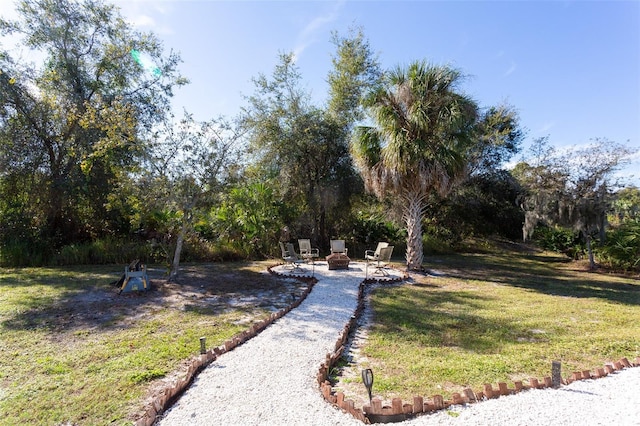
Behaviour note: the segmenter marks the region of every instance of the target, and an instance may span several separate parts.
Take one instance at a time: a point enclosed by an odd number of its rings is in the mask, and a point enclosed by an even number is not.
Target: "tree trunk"
[[[321,206],[321,209],[319,221],[319,240],[314,243],[324,246],[329,243],[329,236],[327,235],[326,222],[326,212],[324,206]]]
[[[606,210],[602,209],[604,210],[600,213],[599,222],[598,227],[599,225],[599,242],[603,245],[606,241],[606,235],[607,219],[607,215]]]
[[[179,270],[179,266],[181,253],[186,232],[188,224],[187,223],[186,217],[181,228],[178,235],[174,255],[173,261],[171,266],[171,270],[169,278],[169,282],[173,280],[177,277]]]
[[[408,193],[405,198],[406,204],[404,214],[404,218],[407,228],[407,246],[406,257],[408,270],[421,270],[423,259],[422,226],[423,197],[417,193]]]
[[[588,256],[589,260],[590,268],[592,271],[596,269],[596,266],[592,249],[591,242],[591,236],[587,233],[585,233],[587,250],[588,252]]]

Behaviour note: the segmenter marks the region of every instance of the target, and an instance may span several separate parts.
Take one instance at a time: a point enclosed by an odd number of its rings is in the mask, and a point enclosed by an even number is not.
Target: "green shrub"
[[[466,233],[454,230],[447,225],[443,224],[437,219],[428,219],[423,222],[423,249],[425,255],[442,254],[454,253],[461,245],[466,235]]]
[[[59,266],[64,265],[99,264],[127,264],[135,259],[139,259],[146,263],[153,263],[159,261],[153,254],[151,243],[141,240],[122,238],[107,238],[98,240],[82,243],[73,244],[62,247],[52,258],[48,263]]]
[[[351,237],[355,241],[359,241],[367,243],[374,243],[380,241],[397,241],[403,239],[402,230],[390,221],[386,219],[382,213],[378,212],[370,212],[358,210],[351,218],[353,228]]]
[[[634,220],[625,222],[617,228],[611,229],[607,232],[607,237],[604,244],[596,246],[595,251],[598,261],[602,265],[613,269],[629,271],[640,271],[640,220],[636,219]]]
[[[169,265],[173,259],[173,251],[175,247],[175,242],[160,242],[153,240],[147,241],[140,238],[108,238],[87,242],[67,245],[55,251],[25,242],[15,241],[0,248],[0,266],[20,267],[25,266],[55,266],[96,264],[128,264],[133,260],[138,259],[146,263]],[[228,261],[239,260],[247,258],[247,254],[227,242],[218,240],[214,242],[195,236],[190,236],[185,240],[180,262],[218,261]]]
[[[140,259],[148,263],[160,261],[158,256],[154,256],[153,249],[150,243],[142,240],[119,238],[108,238],[89,242],[66,245],[57,250],[21,241],[11,241],[0,248],[0,265],[17,267],[26,266],[52,266],[94,264],[109,264],[128,263],[135,259]]]
[[[210,241],[206,239],[193,236],[185,241],[181,257],[181,262],[226,261],[235,261],[247,258],[246,254],[241,250],[222,240]]]
[[[521,237],[524,215],[519,206],[518,200],[521,190],[516,180],[506,171],[496,171],[496,172],[473,176],[458,188],[446,199],[439,199],[435,198],[431,200],[428,213],[429,217],[438,218],[439,225],[456,234],[459,241],[472,237],[500,236],[512,239],[517,239]]]
[[[536,228],[533,235],[533,239],[542,249],[563,253],[574,259],[580,258],[585,253],[585,246],[581,243],[579,233],[573,231],[565,228],[557,227],[550,227],[542,225]]]
[[[451,244],[451,242],[445,239],[439,238],[438,236],[427,234],[423,234],[423,249],[424,255],[450,254],[455,252],[455,248]]]
[[[44,266],[47,255],[46,257],[46,249],[35,242],[21,239],[11,239],[3,244],[0,248],[0,265],[5,267],[10,266]]]

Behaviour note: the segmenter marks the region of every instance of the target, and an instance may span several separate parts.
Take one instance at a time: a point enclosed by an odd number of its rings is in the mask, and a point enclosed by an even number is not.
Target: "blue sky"
[[[302,76],[316,103],[321,104],[326,100],[326,77],[331,67],[331,30],[345,35],[350,26],[361,26],[384,67],[388,68],[422,59],[456,66],[469,76],[463,89],[483,107],[507,102],[519,111],[522,126],[528,130],[525,148],[532,139],[548,135],[551,144],[558,147],[587,144],[592,138],[603,138],[640,148],[640,1],[293,1],[109,0],[121,8],[124,16],[139,29],[156,33],[167,48],[177,50],[183,58],[182,72],[192,83],[177,91],[173,105],[179,112],[184,107],[202,121],[220,115],[234,117],[245,103],[243,96],[253,93],[251,78],[261,73],[270,74],[280,52],[295,51]],[[632,182],[640,186],[640,155],[636,155],[633,163],[623,173],[636,175]],[[3,0],[0,13],[8,12]]]

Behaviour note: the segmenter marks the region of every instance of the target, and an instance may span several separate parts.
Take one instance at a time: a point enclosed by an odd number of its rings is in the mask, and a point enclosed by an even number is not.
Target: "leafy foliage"
[[[362,28],[351,28],[347,36],[341,36],[336,32],[332,33],[332,41],[336,48],[336,52],[332,57],[333,69],[329,72],[327,80],[329,85],[329,100],[328,111],[335,119],[339,120],[346,129],[351,129],[353,125],[365,117],[362,101],[364,96],[369,89],[379,84],[382,74],[378,60],[372,51],[368,41],[363,32]]]
[[[523,189],[508,171],[498,170],[490,173],[473,175],[463,183],[447,199],[432,198],[427,210],[431,225],[437,223],[440,228],[446,229],[451,236],[450,243],[454,244],[468,237],[502,236],[511,239],[516,239],[520,238],[524,214],[517,203]]]
[[[570,229],[559,227],[538,226],[533,233],[533,239],[542,249],[563,253],[575,259],[584,253],[584,245],[581,241],[580,234],[577,232]]]
[[[606,217],[612,198],[611,190],[618,186],[614,174],[635,150],[607,140],[599,139],[586,148],[568,150],[564,153],[558,153],[548,145],[548,138],[540,138],[532,147],[532,158],[527,162],[520,163],[513,172],[526,190],[522,205],[525,212],[524,238],[529,237],[539,222],[552,226],[565,226],[580,232],[587,246],[591,267],[595,267],[591,244],[592,235],[598,232],[601,245],[605,240]]]
[[[614,269],[628,271],[640,271],[640,220],[634,219],[625,222],[619,226],[607,232],[607,238],[605,243],[597,246],[595,252],[599,262],[603,265]]]
[[[395,254],[404,252],[406,234],[399,221],[391,204],[378,202],[373,196],[364,193],[353,201],[350,213],[347,219],[347,223],[351,231],[342,235],[348,242],[350,252],[362,253],[366,250],[371,250],[376,248],[378,242],[384,241],[396,247],[394,250]]]
[[[480,113],[476,127],[476,143],[471,147],[469,155],[470,159],[470,174],[475,175],[485,175],[493,173],[501,168],[503,164],[511,159],[520,149],[520,145],[525,135],[525,131],[519,126],[519,116],[513,107],[505,104],[488,108]]]
[[[634,186],[630,186],[621,189],[614,194],[614,199],[612,203],[612,209],[609,221],[622,222],[626,220],[640,218],[640,189]]]
[[[282,202],[278,201],[277,190],[273,182],[253,182],[234,187],[225,195],[221,204],[211,210],[210,216],[211,230],[232,247],[247,257],[259,258],[274,255],[274,251],[280,231],[284,225],[282,221],[284,207]]]
[[[187,112],[177,124],[172,120],[165,121],[164,125],[154,135],[145,163],[146,167],[139,180],[140,184],[139,198],[150,212],[162,220],[156,222],[154,232],[167,246],[169,242],[172,248],[166,247],[167,263],[171,265],[171,278],[175,277],[178,272],[181,254],[185,238],[189,237],[195,221],[200,216],[218,200],[225,186],[235,178],[234,172],[239,152],[236,145],[243,134],[239,127],[222,119],[198,122]],[[144,212],[140,218],[141,226],[145,225]]]
[[[113,6],[97,1],[70,2],[61,0],[26,0],[19,3],[20,21],[0,21],[0,33],[21,36],[23,46],[45,53],[47,59],[39,66],[19,63],[7,52],[0,52],[0,174],[2,181],[24,180],[19,192],[14,192],[9,202],[22,210],[19,220],[35,231],[36,238],[52,249],[71,243],[121,232],[128,221],[122,216],[124,212],[111,208],[112,194],[117,194],[145,148],[138,136],[161,116],[166,109],[173,87],[187,82],[175,71],[180,58],[172,52],[165,57],[161,44],[153,35],[132,31]],[[132,49],[148,54],[157,64],[162,73],[149,75],[130,55]],[[0,211],[4,242],[21,239],[20,231],[15,235],[5,224],[13,219]]]
[[[291,54],[283,54],[270,79],[261,74],[255,81],[256,93],[248,99],[250,106],[245,110],[244,124],[249,130],[250,151],[254,156],[257,173],[275,177],[280,185],[282,201],[293,206],[302,215],[291,224],[295,231],[305,234],[317,243],[326,242],[335,231],[328,224],[340,222],[340,215],[348,211],[349,195],[358,187],[357,178],[351,164],[343,124],[321,109],[309,105],[309,96],[300,86],[300,75]]]

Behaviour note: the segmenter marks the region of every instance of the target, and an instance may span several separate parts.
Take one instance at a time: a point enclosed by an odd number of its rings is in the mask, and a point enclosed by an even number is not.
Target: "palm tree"
[[[466,155],[473,139],[473,134],[478,115],[478,104],[456,90],[463,77],[459,70],[446,66],[435,66],[422,61],[411,63],[406,69],[398,67],[385,76],[382,84],[365,98],[364,103],[371,115],[374,123],[372,127],[362,126],[357,128],[351,147],[353,156],[368,189],[381,198],[391,194],[401,205],[407,229],[407,250],[406,257],[408,269],[421,269],[423,259],[422,232],[422,221],[428,196],[435,192],[445,197],[465,174],[468,163]]]

